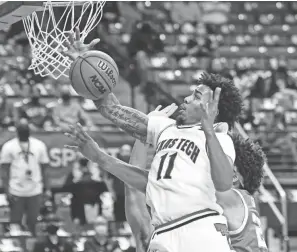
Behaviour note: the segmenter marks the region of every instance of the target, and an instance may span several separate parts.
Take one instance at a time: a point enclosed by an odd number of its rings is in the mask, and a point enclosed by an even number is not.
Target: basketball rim
[[[102,17],[105,1],[42,1],[2,1],[0,4],[0,30],[8,29],[12,24],[22,20],[27,37],[31,48],[32,56],[32,60],[29,69],[33,70],[36,75],[45,76],[50,76],[57,79],[63,76],[67,77],[72,61],[68,56],[65,56],[63,52],[67,49],[64,43],[68,41],[69,34],[74,32],[75,27],[80,27],[80,39],[82,43],[87,36],[99,23]],[[58,10],[60,13],[62,8],[62,15],[54,15]],[[76,7],[81,6],[80,9]]]

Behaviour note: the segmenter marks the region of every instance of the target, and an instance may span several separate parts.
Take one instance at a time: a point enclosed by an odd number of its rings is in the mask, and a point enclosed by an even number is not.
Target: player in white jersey
[[[258,218],[258,213],[255,207],[252,195],[255,191],[259,189],[263,175],[263,166],[266,159],[261,147],[250,140],[243,140],[240,136],[235,134],[231,137],[234,141],[236,153],[236,159],[234,169],[234,173],[233,188],[223,193],[217,192],[217,198],[219,203],[222,207],[228,222],[228,228],[231,244],[236,252],[242,251],[261,252],[268,251],[262,233],[260,222]],[[140,183],[147,183],[148,177],[148,171],[142,170],[142,172],[136,169],[135,166],[145,168],[147,160],[147,148],[141,142],[136,141],[133,148],[129,165],[107,156],[103,157],[101,152],[99,156],[107,161],[100,166],[104,169],[115,174],[126,183],[126,204],[125,209],[126,215],[136,241],[137,252],[146,252],[149,241],[149,238],[154,229],[151,223],[149,212],[146,206],[145,195],[145,184],[141,186]],[[216,227],[227,234],[226,227],[216,223]],[[221,124],[216,130],[222,131]],[[139,179],[142,175],[144,179]],[[126,173],[121,172],[125,169]],[[200,243],[197,247],[201,248]],[[137,180],[133,179],[137,177]]]
[[[198,81],[196,89],[190,96],[186,97],[180,108],[180,113],[176,121],[166,118],[148,117],[137,110],[120,105],[115,96],[111,93],[103,99],[93,101],[100,113],[133,136],[145,142],[153,145],[156,149],[149,176],[147,190],[147,202],[152,211],[152,222],[155,227],[155,232],[152,238],[152,243],[164,248],[167,251],[176,252],[196,251],[197,242],[204,252],[229,251],[229,246],[226,236],[219,230],[215,224],[226,225],[226,221],[222,215],[222,209],[216,202],[215,191],[225,191],[230,189],[232,185],[233,169],[233,163],[236,156],[231,138],[225,134],[216,134],[213,128],[214,122],[227,122],[231,127],[240,115],[242,102],[239,90],[234,86],[233,82],[218,75],[208,74],[203,74]],[[98,161],[95,149],[88,145],[89,140],[80,128],[71,127],[71,133],[78,142],[81,151],[93,160]],[[69,48],[68,54],[74,59],[82,53],[81,49],[88,48],[76,40]]]
[[[81,139],[85,136],[91,143],[85,143],[84,147],[79,149],[84,155],[95,162],[100,162],[102,168],[109,172],[110,172],[126,183],[126,210],[127,218],[132,228],[133,233],[135,236],[138,251],[145,251],[148,240],[153,229],[144,199],[143,192],[145,192],[148,181],[148,171],[141,170],[134,166],[130,166],[116,159],[110,157],[100,150],[90,137],[78,126],[77,130],[82,134],[78,137]],[[147,154],[146,153],[143,148],[143,144],[139,143],[134,147],[133,152],[141,150],[142,156],[137,158],[136,154],[132,154],[130,162],[139,167],[144,167],[147,159],[143,156]],[[221,223],[215,223],[218,229],[225,234],[227,227]],[[96,159],[89,153],[93,153],[92,148],[95,148],[97,153],[96,155]],[[154,244],[159,248],[160,248],[160,244]],[[199,243],[199,247],[203,247],[203,244]],[[132,169],[131,174],[129,169]]]

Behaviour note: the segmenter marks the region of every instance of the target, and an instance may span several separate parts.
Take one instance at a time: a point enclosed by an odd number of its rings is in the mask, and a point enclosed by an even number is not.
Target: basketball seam
[[[116,62],[112,59],[114,61],[110,61],[106,59],[96,55],[97,56],[90,55],[84,58],[86,59],[90,57],[95,57],[103,60],[107,62],[112,66],[114,67],[112,68],[114,68],[117,74],[119,75],[119,73]],[[116,67],[113,66],[113,65],[114,63]]]
[[[89,92],[94,98],[94,99],[98,99],[99,98],[95,95],[94,94],[89,88],[82,72],[82,62],[81,63],[79,69],[80,70],[80,74],[84,83],[84,85]],[[83,62],[84,60],[85,59],[81,58],[82,60]]]
[[[112,90],[108,83],[105,79],[95,67],[85,58],[82,59],[87,62],[100,76],[104,81],[106,85],[109,89],[110,92],[112,92]]]

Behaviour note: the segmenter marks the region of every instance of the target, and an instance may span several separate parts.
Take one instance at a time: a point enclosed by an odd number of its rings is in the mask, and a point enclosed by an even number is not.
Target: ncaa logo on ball
[[[103,95],[106,91],[105,87],[101,84],[97,76],[95,75],[91,76],[89,78],[92,84],[93,84]]]
[[[107,64],[101,60],[100,60],[97,65],[101,70],[105,72],[105,73],[111,81],[114,88],[115,84],[116,86],[116,81],[113,74],[113,70],[109,68]]]

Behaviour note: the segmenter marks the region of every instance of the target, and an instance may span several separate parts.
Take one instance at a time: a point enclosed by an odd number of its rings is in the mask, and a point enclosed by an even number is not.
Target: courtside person
[[[10,223],[22,225],[21,224],[24,215],[26,215],[27,225],[30,232],[34,235],[37,218],[39,214],[43,199],[43,191],[49,196],[51,195],[48,178],[45,173],[49,163],[49,159],[46,146],[42,141],[30,136],[30,130],[27,120],[21,119],[19,124],[17,127],[17,137],[10,140],[3,145],[1,153],[1,168],[3,179],[4,190],[10,206]]]

